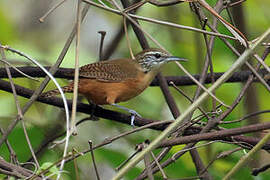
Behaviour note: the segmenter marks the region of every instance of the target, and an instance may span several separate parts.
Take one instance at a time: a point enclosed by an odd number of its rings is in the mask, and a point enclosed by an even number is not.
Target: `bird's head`
[[[145,73],[149,72],[153,70],[158,70],[165,64],[172,61],[187,61],[186,59],[174,56],[172,56],[164,50],[155,48],[150,48],[152,49],[147,49],[137,54],[136,53],[135,59],[140,65]]]

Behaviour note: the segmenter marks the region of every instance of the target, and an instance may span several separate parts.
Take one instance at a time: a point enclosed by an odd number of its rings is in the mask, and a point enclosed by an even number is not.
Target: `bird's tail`
[[[60,92],[58,89],[53,89],[55,90],[51,90],[41,94],[40,96],[43,97],[52,97],[57,95],[61,93]],[[65,93],[69,93],[73,92],[73,86],[71,85],[66,86],[62,87],[63,92]]]

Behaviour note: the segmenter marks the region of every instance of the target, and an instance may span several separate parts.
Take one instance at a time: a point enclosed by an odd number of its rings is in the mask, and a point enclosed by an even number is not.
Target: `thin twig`
[[[231,179],[232,176],[243,166],[247,163],[247,161],[251,159],[255,153],[261,149],[263,145],[269,141],[270,139],[270,132],[268,132],[262,139],[258,144],[257,144],[245,155],[240,159],[237,163],[226,175],[223,179],[223,180],[227,180]]]
[[[236,38],[231,36],[226,35],[218,33],[206,31],[196,28],[188,26],[181,25],[169,22],[158,20],[141,16],[135,15],[128,13],[127,14],[127,15],[133,18],[141,20],[146,21],[153,23],[164,25],[177,28],[182,29],[188,30],[196,32],[203,33],[215,36],[231,39],[236,40]],[[122,12],[118,10],[117,10],[107,7],[105,7],[94,2],[89,0],[81,0],[83,1],[94,6],[98,7],[111,12],[113,13],[120,14],[121,16]]]
[[[248,133],[261,131],[263,130],[270,129],[270,123],[257,123],[259,124],[245,126],[243,127],[237,128],[227,129],[216,131],[206,133],[196,134],[191,135],[187,136],[179,137],[167,140],[162,142],[158,147],[160,148],[164,147],[177,145],[189,143],[197,142],[205,140],[230,140],[226,137],[232,137],[233,135],[234,139],[236,139],[235,135],[244,134]],[[258,142],[255,143],[251,145],[254,145]]]
[[[153,152],[151,152],[151,155],[159,169],[161,173],[164,180],[167,180],[168,178],[165,173],[160,164],[155,156]]]
[[[269,66],[267,66],[260,56],[258,54],[254,54],[254,56],[261,65],[270,73],[270,69]]]
[[[144,156],[144,161],[145,167],[148,177],[149,180],[154,180],[153,174],[151,169],[150,162],[151,152],[147,154]],[[142,142],[143,148],[147,147],[148,143],[143,142],[143,144]]]
[[[76,178],[76,180],[79,180],[80,179],[79,176],[78,166],[76,160],[76,158],[74,158],[76,152],[77,152],[73,147],[72,149],[72,153],[74,166]]]
[[[233,18],[230,10],[228,6],[229,2],[230,1],[227,1],[223,3],[227,3],[225,4],[224,5],[226,9],[226,11],[233,26],[236,27],[236,25]]]
[[[88,142],[90,149],[92,160],[92,161],[96,175],[97,179],[100,180],[100,178],[96,164],[93,150],[93,144],[91,140],[88,141]]]
[[[147,32],[143,29],[141,28],[139,24],[130,17],[131,14],[126,13],[122,10],[120,6],[115,0],[111,0],[110,3],[111,1],[116,8],[117,8],[120,13],[121,14],[125,17],[131,22],[138,28],[148,37],[160,48],[164,50],[166,49],[154,38]],[[84,0],[83,0],[84,2],[86,1]]]
[[[21,71],[15,66],[8,62],[9,61],[0,60],[2,62],[8,65],[24,76],[32,80],[39,82],[40,81],[36,78],[30,76]]]
[[[160,1],[156,0],[148,0],[147,2],[151,3],[152,4],[160,7],[164,6],[168,6],[175,5],[179,3],[186,2],[191,2],[194,0],[164,0]]]
[[[238,0],[240,1],[232,2],[229,4],[228,3],[229,7],[232,7],[240,4],[246,1],[247,0]]]
[[[99,0],[97,1],[105,7],[108,7],[105,3],[104,4],[102,0]]]
[[[138,2],[137,2],[131,5],[124,9],[124,12],[128,13],[128,12],[136,10],[142,6],[147,2],[145,1],[140,1]]]
[[[163,121],[150,123],[146,125],[136,128],[135,128],[131,130],[120,134],[116,136],[110,138],[106,138],[103,142],[95,146],[94,147],[95,150],[97,148],[103,146],[112,142],[125,136],[132,134],[136,132],[138,132],[147,128],[160,125],[165,124],[171,123],[174,121],[172,120],[166,120],[168,121]]]
[[[30,140],[27,132],[24,120],[23,119],[21,120],[24,134],[29,148],[32,156],[34,160],[35,164],[39,170],[40,168],[40,166],[34,151]],[[42,174],[41,176],[43,177],[44,175]]]
[[[114,169],[117,171],[118,171],[129,161],[139,152],[142,150],[139,148],[137,148],[135,152],[131,155],[124,161],[118,166]]]
[[[170,81],[169,84],[170,84],[180,93],[189,101],[192,103],[193,103],[193,101],[189,96],[184,93],[186,92],[183,91],[175,85],[173,81]],[[202,114],[206,117],[207,117],[208,120],[209,118],[207,114],[206,114],[204,110],[200,107],[197,108],[202,112]]]
[[[210,161],[206,167],[202,172],[203,173],[217,160],[228,156],[238,151],[242,150],[242,148],[240,147],[238,147],[232,150],[225,151],[219,154],[213,159]]]
[[[228,124],[240,122],[251,117],[259,115],[265,113],[270,113],[270,110],[262,110],[264,111],[259,111],[245,115],[245,116],[237,120],[227,121],[221,121],[220,124]]]
[[[123,17],[123,23],[126,39],[128,48],[132,59],[135,59],[134,54],[133,54],[131,45],[129,37],[127,28],[126,17]]]
[[[27,141],[28,146],[33,157],[37,167],[40,168],[38,161],[36,157],[32,146],[27,132],[23,118],[23,115],[19,100],[18,99],[18,98],[14,84],[10,71],[10,70],[7,64],[5,64],[6,71],[8,75],[9,79],[13,94],[15,102],[18,115],[17,114],[18,119],[20,119],[22,123],[24,134]],[[1,49],[0,47],[1,55],[3,60],[6,61],[6,57],[2,46],[0,43]],[[4,134],[3,135],[4,137]]]
[[[270,87],[265,81],[252,66],[247,62],[244,64],[247,65],[247,66],[258,79],[265,87],[268,91],[270,91]],[[233,53],[239,57],[241,55],[225,38],[220,38],[225,44],[228,48],[230,48]],[[207,22],[208,27],[214,32],[218,32],[217,29],[208,23]]]
[[[106,31],[98,31],[98,32],[101,36],[99,50],[99,61],[105,60],[103,58],[103,48],[104,40],[106,35]]]
[[[228,108],[230,108],[230,106],[229,106],[224,103],[222,102],[224,101],[219,100],[215,95],[206,88],[198,81],[186,70],[185,69],[180,63],[176,62],[175,62],[180,69],[187,75],[199,86],[212,97],[225,107]]]
[[[77,134],[76,123],[76,116],[77,102],[78,92],[79,74],[79,60],[80,42],[80,37],[81,13],[81,7],[82,3],[81,0],[78,0],[77,7],[77,16],[76,23],[77,27],[76,36],[76,41],[75,58],[75,70],[73,83],[73,101],[72,106],[71,123],[71,130],[73,135],[75,135]]]
[[[47,173],[50,169],[56,165],[61,164],[62,161],[72,157],[76,155],[71,153],[70,153],[69,152],[66,156],[53,163],[48,167],[44,169],[43,169],[38,173],[35,174],[28,179],[30,180],[34,180],[39,176],[42,174],[43,174]],[[59,173],[61,173],[60,171]]]
[[[49,15],[57,8],[65,2],[67,0],[63,0],[53,6],[50,10],[45,13],[39,20],[39,22],[43,23],[45,18],[49,17],[47,16]]]
[[[208,4],[207,3],[207,2],[200,0],[195,1],[197,2],[205,8],[212,14],[222,23],[223,23],[226,28],[241,42],[241,44],[245,45],[246,47],[250,46],[248,45],[248,41],[247,39],[243,34],[242,32],[237,29],[237,28],[233,26],[223,18]]]
[[[12,91],[14,98],[15,102],[18,115],[18,117],[20,120],[24,118],[23,117],[22,111],[20,105],[20,103],[18,99],[16,91],[13,80],[11,74],[10,70],[7,64],[5,64],[6,73],[7,73],[10,83],[12,90]],[[0,50],[3,61],[6,61],[6,57],[5,55],[3,46],[2,46],[0,42]]]
[[[17,156],[11,145],[8,140],[9,139],[6,139],[6,143],[5,141],[7,147],[10,154],[11,163],[12,161],[13,163],[14,164],[18,165],[19,163],[17,157]],[[3,135],[4,132],[2,128],[0,126],[0,133]]]

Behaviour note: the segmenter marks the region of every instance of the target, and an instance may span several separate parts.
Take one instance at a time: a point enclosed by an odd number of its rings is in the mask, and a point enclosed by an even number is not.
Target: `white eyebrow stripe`
[[[157,52],[149,52],[145,53],[146,57],[148,55],[153,55]]]

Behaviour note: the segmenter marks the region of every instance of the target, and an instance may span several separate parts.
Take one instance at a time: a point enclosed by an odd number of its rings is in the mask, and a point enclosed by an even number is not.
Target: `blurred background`
[[[67,1],[46,18],[44,22],[40,24],[39,19],[57,2],[50,0],[23,0],[0,0],[0,43],[9,46],[24,52],[37,60],[44,65],[52,65],[56,60],[76,20],[76,1]],[[174,55],[186,58],[190,61],[182,65],[192,74],[200,74],[206,54],[206,50],[202,34],[145,22],[140,22],[141,26],[169,51]],[[80,66],[97,61],[99,55],[100,35],[97,31],[106,31],[104,49],[108,48],[115,37],[121,29],[122,17],[91,6],[82,26],[80,56]],[[65,121],[63,111],[55,107],[39,103],[35,103],[24,117],[33,148],[38,148],[40,144],[53,134],[63,132],[65,128]],[[96,160],[102,179],[110,179],[115,172],[114,168],[131,155],[136,144],[142,142],[145,138],[152,139],[161,132],[150,130],[144,130],[116,141],[95,151]],[[246,1],[240,6],[229,9],[233,15],[237,24],[243,23],[244,28],[243,32],[249,40],[253,40],[262,34],[270,25],[270,0],[261,0],[259,1]],[[71,138],[70,150],[74,147],[78,152],[89,148],[87,141],[91,139],[95,145],[102,142],[106,137],[110,137],[131,129],[132,127],[104,119],[97,121],[87,121],[78,127],[78,135]],[[135,110],[145,118],[157,120],[173,120],[172,116],[159,87],[150,87],[139,96],[121,105]],[[181,3],[170,7],[158,7],[148,4],[139,9],[137,14],[144,16],[194,27],[200,28],[197,18],[191,10],[188,3]],[[239,105],[225,120],[233,120],[255,111],[269,109],[270,96],[262,85],[255,83],[247,93],[247,97]],[[214,72],[225,72],[237,58],[217,37],[212,56],[213,60]],[[5,129],[17,114],[16,108],[12,94],[0,90],[0,125]],[[26,162],[31,156],[20,123],[12,132],[9,137],[9,141],[16,152],[19,162]],[[196,170],[188,153],[166,169],[171,178],[195,176]],[[215,179],[219,179],[227,173],[245,152],[240,151],[228,157],[217,161],[211,166],[209,170]],[[230,105],[241,90],[242,83],[228,83],[217,90],[216,95]],[[217,153],[231,149],[233,145],[218,143],[198,149],[205,163],[209,162]],[[78,166],[81,179],[96,179],[89,154],[77,159]],[[63,145],[51,149],[47,149],[38,156],[40,164],[57,161],[62,155]],[[130,57],[126,40],[123,35],[115,45],[116,49],[109,58]],[[181,113],[191,104],[174,89],[170,88]],[[74,67],[75,51],[74,41],[63,62],[61,67]],[[8,61],[14,65],[18,66],[33,65],[28,61],[11,53],[6,53]],[[270,114],[263,114],[250,120],[223,127],[227,128],[236,127],[246,124],[269,120]],[[36,90],[40,83],[24,78],[17,78],[14,83]],[[163,75],[185,75],[172,63],[163,68]],[[136,53],[142,50],[130,26],[129,33],[133,52]],[[64,174],[64,179],[75,179],[74,162],[68,162],[65,169],[69,172]],[[127,175],[127,179],[132,179],[142,171],[144,165],[141,163]],[[270,158],[262,153],[254,162],[259,165],[269,162]],[[238,179],[252,179],[247,167],[237,175]],[[179,87],[192,97],[197,86]],[[1,146],[0,151],[0,156],[9,161],[9,155],[6,146]],[[270,173],[264,172],[257,179],[270,179]],[[171,151],[168,157],[179,150],[185,146],[176,146]],[[211,111],[211,100],[204,105],[206,110]],[[220,25],[218,30],[222,33],[229,34],[225,28]],[[88,116],[84,114],[77,113],[77,121]],[[19,97],[21,107],[26,103],[27,99]],[[54,89],[55,85],[51,82],[45,90]],[[60,85],[66,85],[68,80],[59,79]],[[221,14],[225,19],[230,20],[225,10]],[[214,6],[214,1],[206,1]],[[160,175],[156,175],[156,179],[162,179]],[[269,65],[269,56],[265,61]],[[149,40],[152,47],[156,46]],[[194,116],[201,114],[196,111]],[[105,106],[110,109],[120,110]],[[88,102],[82,98],[82,102]]]

